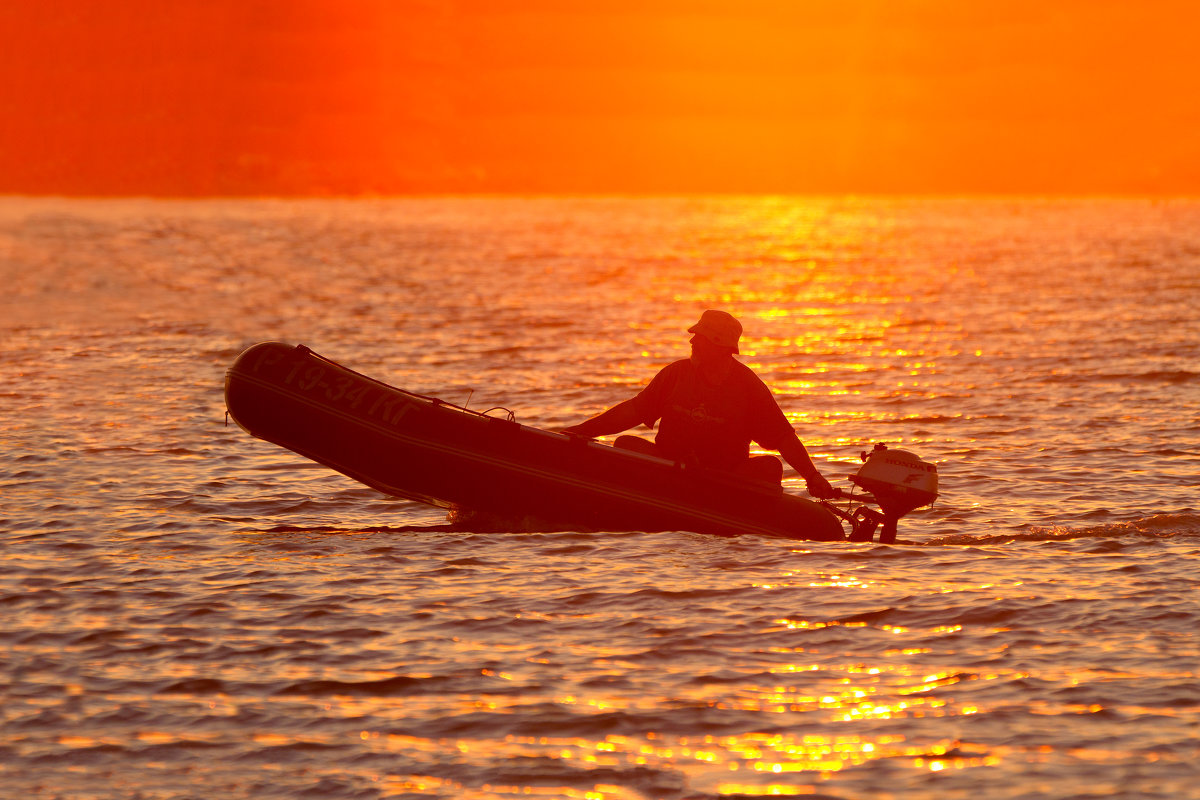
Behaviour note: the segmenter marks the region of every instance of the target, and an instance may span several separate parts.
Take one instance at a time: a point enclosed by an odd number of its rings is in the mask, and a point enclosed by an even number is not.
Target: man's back
[[[666,366],[635,399],[644,423],[650,425],[661,419],[656,443],[668,457],[679,459],[696,459],[704,465],[724,469],[734,469],[748,458],[750,441],[755,441],[769,449],[776,449],[781,438],[792,432],[790,426],[766,385],[749,368],[733,359],[721,375],[706,374],[692,359],[683,359]]]

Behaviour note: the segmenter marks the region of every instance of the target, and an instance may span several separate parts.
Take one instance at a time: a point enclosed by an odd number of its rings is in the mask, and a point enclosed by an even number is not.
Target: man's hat
[[[742,326],[733,316],[726,312],[718,310],[705,310],[697,323],[688,329],[688,333],[695,333],[703,335],[718,345],[732,348],[734,353],[739,353],[738,344],[742,330]]]

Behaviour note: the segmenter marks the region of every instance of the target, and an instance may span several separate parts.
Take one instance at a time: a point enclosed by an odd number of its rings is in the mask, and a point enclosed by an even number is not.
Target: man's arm
[[[634,427],[643,422],[641,409],[635,398],[631,398],[579,424],[562,429],[563,433],[572,434],[592,438],[604,435],[619,433]]]
[[[686,360],[673,363],[660,370],[647,387],[637,395],[579,424],[561,429],[565,433],[592,438],[605,435],[620,433],[643,423],[651,426],[661,416],[664,400],[675,380],[681,365],[687,364]]]
[[[790,437],[785,438],[778,449],[782,457],[805,479],[808,492],[812,495],[819,498],[830,498],[835,495],[835,491],[831,485],[820,473],[813,463],[804,445],[793,432]]]

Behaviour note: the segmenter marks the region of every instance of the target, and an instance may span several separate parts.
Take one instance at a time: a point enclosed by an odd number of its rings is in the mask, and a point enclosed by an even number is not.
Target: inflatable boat
[[[507,530],[527,530],[531,522],[542,530],[685,530],[723,536],[755,534],[803,540],[830,541],[848,539],[843,523],[850,525],[850,539],[866,540],[881,523],[885,541],[899,515],[867,508],[845,509],[788,494],[780,486],[616,448],[599,442],[519,424],[508,409],[473,410],[391,386],[324,358],[305,346],[268,342],[252,346],[238,357],[225,376],[225,400],[230,416],[244,431],[324,465],[385,494],[446,508],[454,516],[510,521]],[[927,502],[928,481],[902,505]]]

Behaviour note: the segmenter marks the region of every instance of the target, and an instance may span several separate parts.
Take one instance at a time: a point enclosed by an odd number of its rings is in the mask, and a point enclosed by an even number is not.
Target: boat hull
[[[725,536],[757,534],[807,540],[838,540],[846,538],[838,519],[820,504],[783,492],[779,487],[614,448],[604,444],[522,425],[506,417],[480,414],[383,384],[321,357],[305,347],[271,342],[257,344],[240,355],[226,374],[225,397],[230,416],[247,432],[332,468],[383,493],[446,508],[510,518],[531,518],[561,530],[686,530]]]

